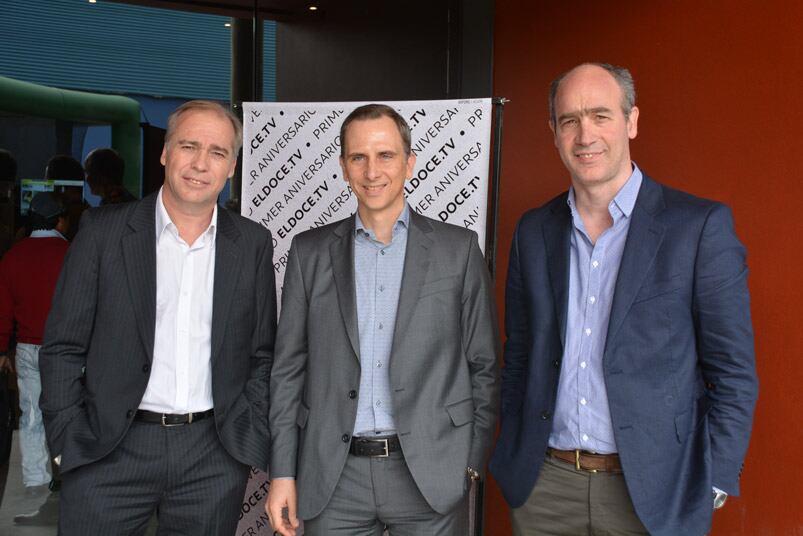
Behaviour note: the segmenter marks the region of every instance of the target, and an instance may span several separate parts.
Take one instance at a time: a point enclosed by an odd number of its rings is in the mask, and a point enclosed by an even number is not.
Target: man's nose
[[[377,160],[374,158],[368,158],[366,165],[366,178],[373,179],[379,177],[380,173],[379,172],[379,168]]]
[[[581,120],[578,127],[577,134],[577,143],[581,145],[585,146],[589,145],[595,141],[595,136],[593,126],[591,123],[585,120]]]
[[[208,166],[208,152],[201,150],[195,151],[195,154],[192,163],[193,168],[200,170],[206,170]]]

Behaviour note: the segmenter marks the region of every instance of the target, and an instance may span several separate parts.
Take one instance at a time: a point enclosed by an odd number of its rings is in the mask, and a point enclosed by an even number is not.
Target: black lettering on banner
[[[477,126],[478,125],[482,118],[482,110],[483,109],[479,108],[473,112],[473,115],[469,116],[468,119],[469,124],[473,127]]]
[[[303,112],[293,123],[289,125],[286,131],[282,133],[272,146],[268,147],[267,152],[256,163],[258,170],[251,170],[250,174],[252,181],[257,179],[259,175],[273,163],[273,160],[281,154],[281,150],[286,148],[288,143],[293,140],[316,112],[313,110],[309,110]],[[276,124],[273,116],[270,121],[273,122],[271,126],[275,128]],[[252,140],[252,149],[256,149]],[[267,138],[258,132],[257,135]]]
[[[301,149],[297,149],[295,152],[291,153],[290,157],[288,158],[287,162],[290,166],[291,170],[294,166],[295,168],[295,163],[297,159],[300,160],[302,156]]]
[[[327,114],[323,121],[322,120],[314,130],[313,128],[313,134],[316,139],[320,139],[321,135],[325,133],[328,129],[332,128],[336,121],[338,117],[345,112],[342,110],[333,110],[331,113]],[[339,125],[336,127],[339,128]]]
[[[273,177],[268,180],[267,184],[263,185],[256,195],[252,199],[253,206],[260,206],[262,202],[266,200],[274,188],[278,186],[280,182],[286,178],[290,171],[286,164],[282,164]]]
[[[326,146],[325,151],[319,158],[323,160],[316,159],[313,163],[308,166],[306,170],[302,171],[299,179],[294,180],[292,184],[285,190],[283,197],[285,203],[289,204],[302,189],[305,186],[311,181],[314,176],[323,166],[325,161],[332,157],[337,151],[339,144],[339,138]]]
[[[412,145],[412,150],[415,155],[421,152],[439,135],[440,131],[447,127],[453,116],[457,115],[459,109],[455,108],[446,108],[448,109],[436,119]]]
[[[434,192],[439,196],[446,192],[448,186],[450,185],[460,176],[461,172],[466,171],[474,160],[478,159],[481,153],[481,143],[477,142],[470,146],[467,151],[455,164],[434,186]]]
[[[427,116],[425,109],[419,109],[414,111],[412,115],[409,116],[408,121],[411,130],[417,126],[422,118]]]
[[[261,144],[265,141],[270,134],[271,130],[270,129],[276,127],[276,122],[274,117],[272,117],[264,123],[262,127],[254,136],[250,141],[250,146],[252,150],[258,149]]]
[[[438,216],[443,222],[447,222],[450,216],[456,213],[459,207],[463,205],[477,189],[479,177],[475,176],[462,187],[446,205],[446,209],[439,212]]]
[[[463,221],[464,228],[470,228],[476,223],[479,218],[479,211],[476,205]]]
[[[241,507],[241,510],[239,518],[242,519],[243,515],[248,514],[253,507],[258,507],[267,494],[270,484],[268,480],[266,479],[249,495],[245,497]]]
[[[311,195],[306,198],[301,204],[300,208],[295,210],[291,216],[276,232],[281,239],[287,238],[289,234],[304,218],[312,209],[316,205],[317,201],[320,197],[316,198]]]
[[[287,252],[277,259],[275,258],[274,269],[277,274],[281,272],[281,271],[287,264],[289,252]]]
[[[266,209],[266,213],[261,219],[262,225],[268,228],[268,224],[278,217],[280,213],[283,209],[282,201],[276,200],[274,204]]]
[[[426,193],[421,200],[414,204],[414,209],[417,213],[421,214],[429,208],[434,202],[434,196],[430,193]]]
[[[331,201],[321,213],[319,217],[314,220],[311,228],[316,228],[322,226],[331,221],[337,212],[348,203],[351,195],[349,189],[343,189],[338,193],[333,201]]]
[[[434,155],[421,166],[416,173],[405,185],[405,192],[409,195],[413,193],[443,161],[456,146],[453,138],[451,138],[443,144]]]

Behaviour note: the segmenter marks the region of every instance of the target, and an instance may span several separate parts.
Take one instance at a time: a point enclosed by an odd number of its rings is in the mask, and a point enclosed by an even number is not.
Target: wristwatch
[[[478,471],[470,467],[467,467],[467,474],[470,480],[471,480],[475,481],[480,479],[480,475]]]
[[[713,490],[713,505],[714,511],[723,507],[729,495],[723,491],[719,490]]]

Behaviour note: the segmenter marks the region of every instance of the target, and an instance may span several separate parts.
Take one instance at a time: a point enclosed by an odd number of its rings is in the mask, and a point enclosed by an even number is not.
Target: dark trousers
[[[109,455],[98,461],[63,474],[60,504],[59,535],[64,536],[108,535],[123,536],[144,534],[149,520],[155,512],[158,519],[158,535],[217,536],[234,535],[250,468],[233,459],[224,449],[218,438],[213,418],[208,418],[188,425],[169,427],[148,423],[134,422],[125,437]]]
[[[350,455],[330,502],[317,517],[304,521],[304,535],[309,536],[382,536],[386,527],[390,536],[466,536],[468,532],[468,502],[465,498],[452,511],[441,515],[431,508],[418,489],[401,453],[396,452],[387,457],[359,457]]]

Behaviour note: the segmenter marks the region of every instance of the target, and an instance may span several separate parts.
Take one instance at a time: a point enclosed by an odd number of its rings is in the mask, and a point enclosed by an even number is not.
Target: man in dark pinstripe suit
[[[271,235],[261,226],[216,207],[218,194],[234,172],[242,135],[240,121],[217,103],[195,100],[178,108],[169,119],[162,158],[166,180],[160,192],[135,202],[87,212],[61,272],[40,355],[43,389],[41,400],[50,452],[60,456],[63,479],[59,528],[61,535],[142,535],[152,514],[158,514],[159,534],[226,535],[234,533],[250,465],[265,469],[268,456],[267,408],[276,314]]]

